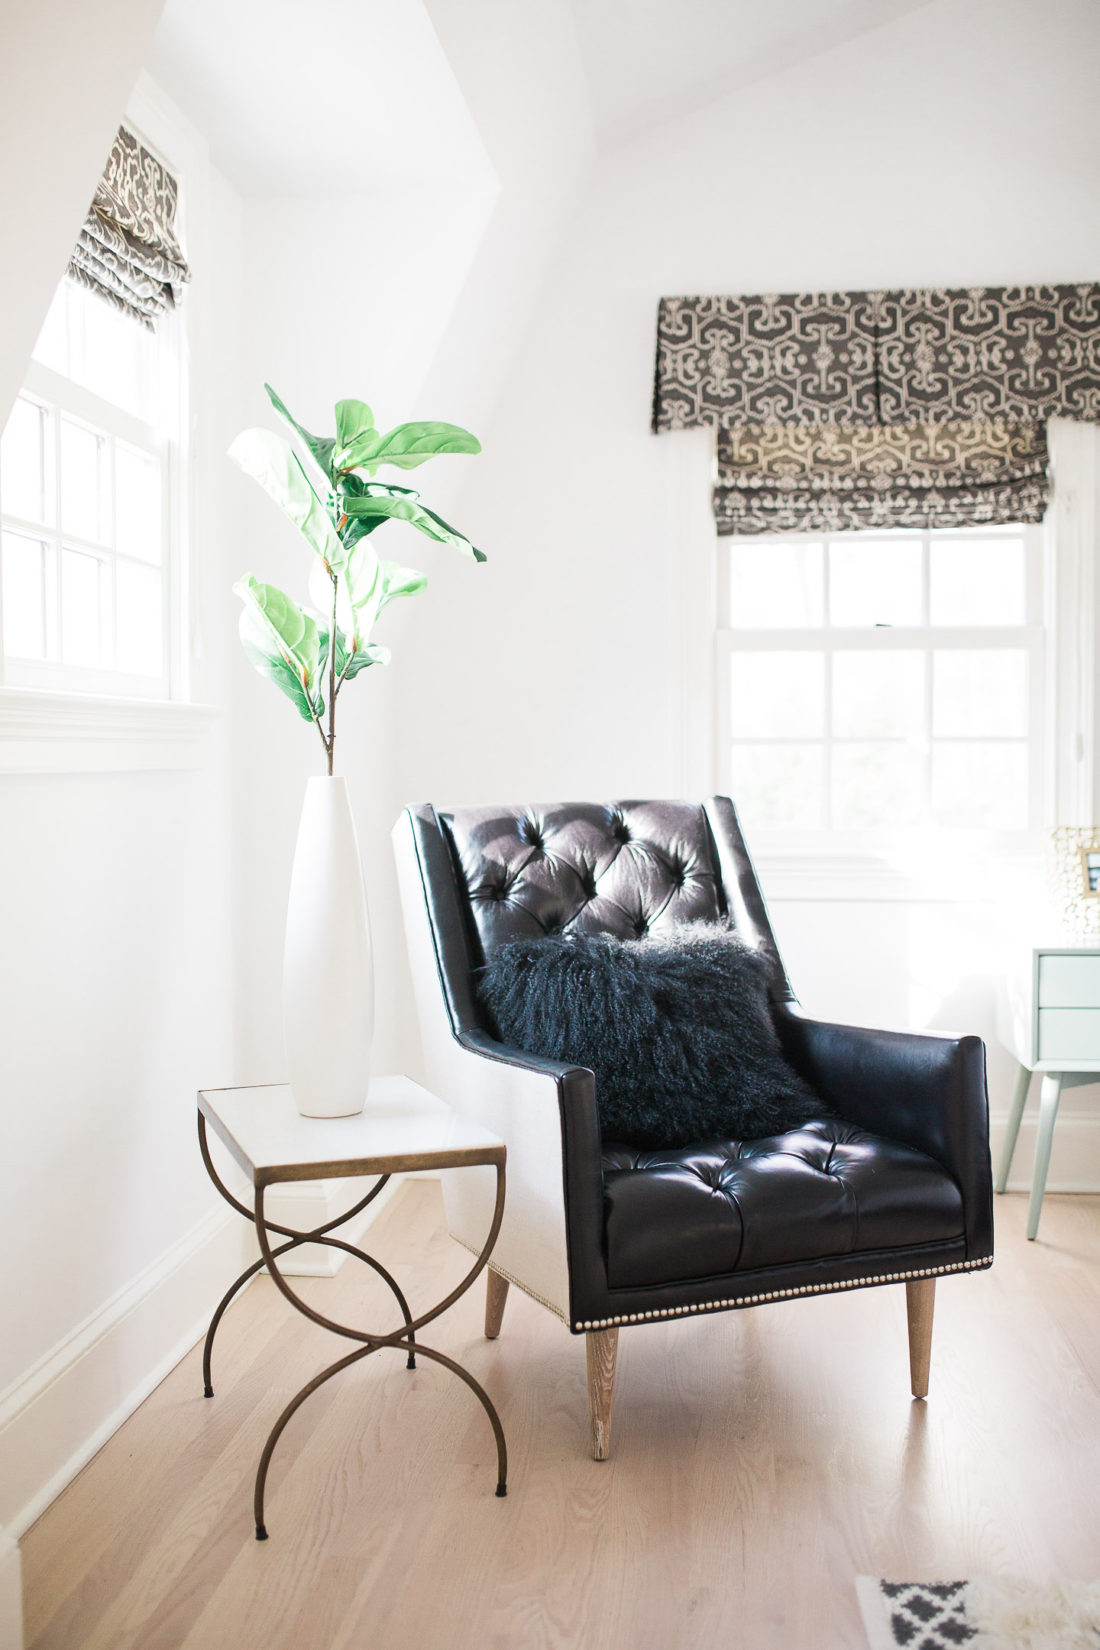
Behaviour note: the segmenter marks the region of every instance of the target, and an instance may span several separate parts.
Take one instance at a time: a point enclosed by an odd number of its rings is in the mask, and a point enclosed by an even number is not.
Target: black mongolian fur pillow
[[[476,978],[477,997],[504,1042],[529,1052],[587,1067],[594,1071],[603,1139],[645,1148],[677,1146],[700,1140],[758,1138],[783,1132],[829,1110],[785,1059],[770,1015],[768,987],[772,964],[727,927],[695,923],[661,935],[626,941],[607,936],[552,936],[508,942],[491,956]]]

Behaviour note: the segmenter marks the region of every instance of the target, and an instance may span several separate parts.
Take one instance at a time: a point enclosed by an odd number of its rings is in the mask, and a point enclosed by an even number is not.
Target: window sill
[[[1008,897],[1020,902],[1041,894],[1042,866],[1041,850],[957,849],[935,854],[782,849],[762,847],[752,856],[768,903],[793,902],[979,903],[1002,904]]]
[[[34,688],[0,687],[0,774],[121,772],[195,769],[201,765],[206,733],[221,712],[216,707],[189,703],[70,694]]]

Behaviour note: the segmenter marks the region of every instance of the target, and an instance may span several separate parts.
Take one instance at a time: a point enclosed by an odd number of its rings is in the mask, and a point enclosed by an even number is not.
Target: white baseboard
[[[19,1548],[10,1536],[0,1527],[0,1650],[23,1650],[21,1563]]]
[[[1087,1115],[1062,1112],[1056,1121],[1046,1190],[1051,1193],[1100,1193],[1100,1115]],[[1008,1185],[1008,1190],[1029,1191],[1034,1161],[1037,1126],[1033,1100],[1031,1111],[1022,1120]],[[999,1164],[1007,1120],[1005,1112],[991,1116],[990,1125],[992,1159],[995,1173]]]
[[[251,1231],[239,1217],[217,1207],[124,1288],[64,1338],[0,1396],[0,1522],[18,1538],[204,1333],[209,1314],[227,1284],[256,1253]]]

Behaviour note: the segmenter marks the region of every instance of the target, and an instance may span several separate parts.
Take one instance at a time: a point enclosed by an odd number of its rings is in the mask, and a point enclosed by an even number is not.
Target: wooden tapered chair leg
[[[510,1282],[490,1267],[486,1271],[487,1284],[484,1334],[487,1339],[495,1339],[499,1336]]]
[[[594,1460],[606,1460],[610,1454],[611,1426],[618,1334],[618,1329],[613,1327],[605,1330],[588,1331],[586,1335],[586,1346],[591,1453]]]
[[[906,1280],[907,1311],[912,1395],[917,1398],[926,1398],[928,1391],[936,1279],[932,1278]]]

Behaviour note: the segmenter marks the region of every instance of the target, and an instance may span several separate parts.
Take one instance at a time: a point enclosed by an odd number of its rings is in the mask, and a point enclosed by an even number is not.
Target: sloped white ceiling
[[[358,196],[378,182],[491,179],[491,167],[465,102],[421,0],[250,0],[167,0],[146,66],[206,135],[214,161],[243,195]]]
[[[928,0],[572,0],[582,59],[590,86],[597,137],[607,142],[626,137],[702,103],[784,69],[926,4]]]

